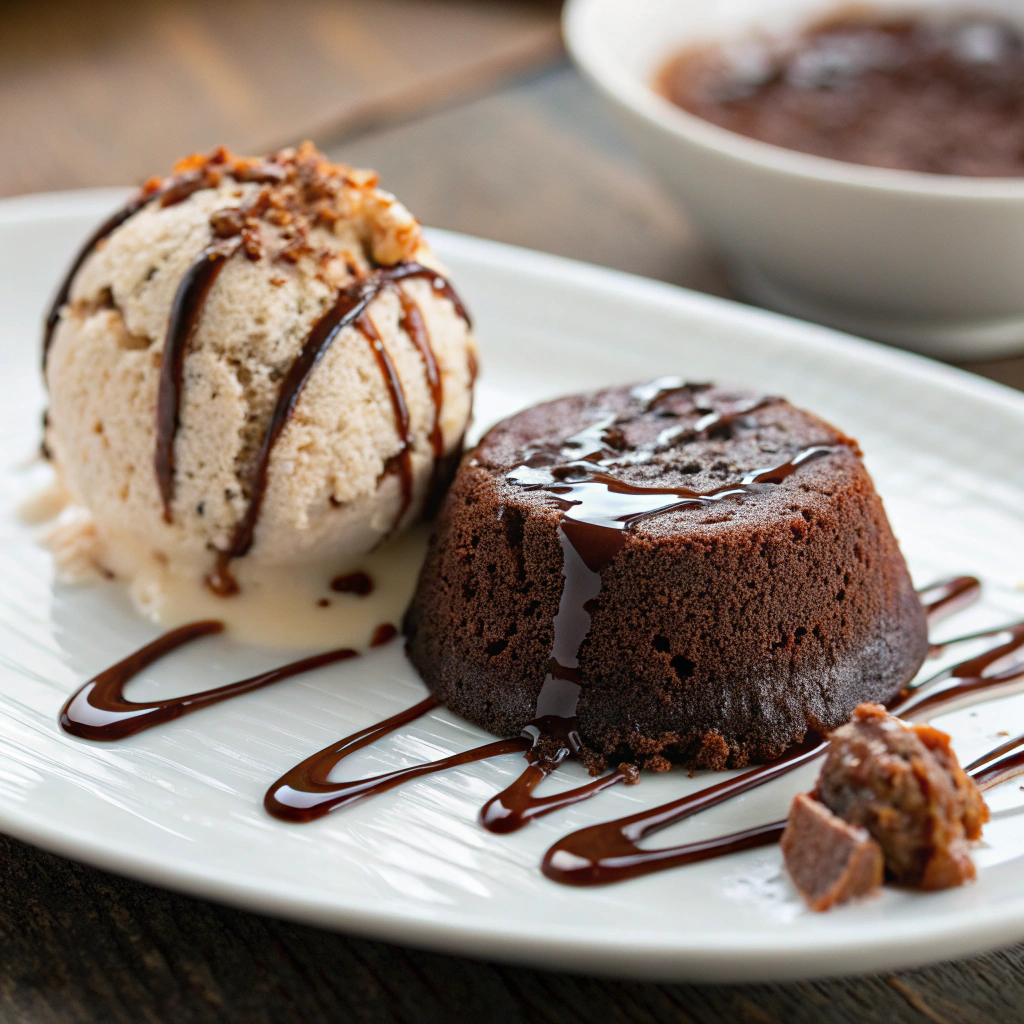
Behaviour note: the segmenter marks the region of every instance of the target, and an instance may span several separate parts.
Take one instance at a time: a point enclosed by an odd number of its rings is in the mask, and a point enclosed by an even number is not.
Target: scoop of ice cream
[[[231,572],[244,562],[247,571],[321,562],[333,568],[344,564],[419,517],[446,457],[459,450],[471,411],[475,347],[467,319],[411,213],[378,186],[374,175],[329,163],[309,145],[260,160],[241,160],[222,150],[182,162],[168,180],[149,183],[134,203],[139,207],[98,241],[76,270],[47,341],[46,375],[51,401],[45,440],[63,487],[90,516],[79,518],[82,542],[56,546],[72,550],[80,567],[86,541],[101,568],[128,579],[168,572],[230,589]]]

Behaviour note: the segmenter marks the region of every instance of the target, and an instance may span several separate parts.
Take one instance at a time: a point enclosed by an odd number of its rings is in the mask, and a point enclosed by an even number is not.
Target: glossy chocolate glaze
[[[135,676],[151,664],[187,643],[223,631],[223,624],[214,619],[185,625],[167,633],[101,673],[85,684],[67,701],[61,712],[60,723],[64,731],[80,738],[101,741],[121,739],[219,702],[259,689],[295,675],[358,656],[352,649],[339,649],[296,661],[242,681],[184,696],[149,702],[131,702],[124,697],[124,689]]]
[[[807,462],[829,455],[838,449],[826,446],[809,447],[778,466],[748,473],[739,482],[702,493],[683,487],[667,489],[632,485],[591,463],[604,452],[602,439],[588,431],[567,440],[567,449],[580,453],[576,461],[549,470],[532,467],[527,463],[508,474],[509,482],[551,494],[563,514],[557,531],[563,552],[563,589],[554,625],[554,638],[549,667],[538,697],[535,720],[526,726],[525,733],[538,743],[542,737],[558,739],[558,758],[580,749],[576,718],[580,687],[578,653],[590,629],[591,618],[587,603],[597,598],[601,590],[601,572],[624,547],[630,530],[645,519],[685,508],[747,497],[765,485],[780,484]]]

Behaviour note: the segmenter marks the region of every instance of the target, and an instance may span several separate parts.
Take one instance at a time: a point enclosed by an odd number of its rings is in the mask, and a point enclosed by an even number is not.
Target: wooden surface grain
[[[938,967],[851,980],[779,985],[707,986],[622,982],[490,964],[350,938],[186,898],[96,871],[0,837],[0,1021],[37,1024],[237,1022],[241,1024],[326,1024],[351,1021],[372,1024],[814,1024],[1019,1024],[1024,977],[1024,950],[1018,949]]]
[[[166,170],[180,155],[224,143],[242,152],[261,152],[314,135],[384,122],[473,91],[547,59],[560,48],[556,6],[536,0],[494,3],[489,0],[223,0],[211,4],[196,0],[56,0],[4,0],[0,27],[0,195],[69,187],[132,183]]]
[[[919,970],[802,984],[734,986],[662,985],[606,980],[477,962],[342,936],[181,896],[106,874],[0,836],[0,1022],[48,1024],[228,1022],[232,1024],[318,1024],[322,1022],[598,1024],[877,1024],[1007,1024],[1024,1020],[1024,946]],[[727,295],[727,276],[686,220],[610,126],[596,100],[568,66],[557,64],[471,100],[446,89],[440,108],[384,129],[366,132],[365,122],[337,120],[318,137],[335,156],[381,170],[385,180],[425,222],[587,260]],[[1005,360],[979,368],[998,380],[1024,387],[1024,360]],[[0,189],[15,179],[16,156],[0,147]],[[47,145],[59,152],[63,128],[57,125]],[[0,103],[0,140],[6,140],[3,116],[15,116]],[[114,180],[83,175],[82,184]]]

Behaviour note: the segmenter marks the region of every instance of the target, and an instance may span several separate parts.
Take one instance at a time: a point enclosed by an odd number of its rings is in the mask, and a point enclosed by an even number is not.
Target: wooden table
[[[0,1021],[66,1024],[73,1022],[212,1022],[294,1024],[341,1021],[584,1024],[648,1024],[696,1022],[806,1024],[917,1022],[940,1024],[1020,1022],[1024,1013],[1024,946],[951,964],[866,978],[801,984],[741,986],[660,985],[610,981],[481,963],[355,939],[216,906],[107,875],[0,836]],[[628,151],[579,77],[552,53],[552,11],[529,5],[487,17],[479,5],[453,3],[448,8],[477,27],[467,48],[433,46],[449,64],[440,78],[427,68],[435,92],[424,95],[411,71],[402,95],[374,93],[370,75],[325,122],[317,138],[335,157],[379,169],[386,183],[426,222],[595,262],[721,294],[729,294],[723,271],[655,181]],[[0,192],[128,180],[158,168],[153,141],[100,162],[102,138],[91,140],[91,163],[58,161],[39,179],[40,149],[28,159],[0,144]],[[192,41],[177,59],[199,61],[213,94],[232,86],[215,73],[232,62],[209,50],[209,9],[182,3],[184,23],[151,2],[130,7],[134,19],[163,18]],[[302,17],[335,17],[343,42],[358,27],[382,18],[379,8],[368,4],[318,4],[310,0]],[[0,143],[34,138],[25,110],[11,110],[10,67],[0,63]],[[993,378],[1024,388],[1024,358],[975,367]],[[13,4],[21,48],[33,39],[33,10]],[[40,147],[68,157],[60,132],[43,124]],[[47,78],[42,74],[31,92],[33,105],[46,107]],[[263,122],[256,116],[239,136],[258,140]],[[128,46],[121,61],[138,76],[137,53]],[[246,10],[264,11],[256,0]]]

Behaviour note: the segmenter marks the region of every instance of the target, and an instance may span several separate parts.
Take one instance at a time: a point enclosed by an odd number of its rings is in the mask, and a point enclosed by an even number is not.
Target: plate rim
[[[250,876],[231,878],[211,867],[188,862],[182,869],[154,859],[133,843],[112,848],[93,834],[15,814],[10,807],[0,805],[0,827],[12,836],[62,856],[184,894],[334,930],[476,958],[489,958],[539,967],[653,980],[749,981],[802,979],[860,973],[880,968],[879,946],[885,946],[887,968],[916,966],[934,960],[977,953],[1024,938],[1024,894],[990,909],[954,909],[938,918],[920,918],[886,923],[883,938],[877,922],[859,922],[842,933],[777,935],[771,949],[760,939],[746,941],[740,932],[688,939],[683,933],[649,933],[642,929],[616,928],[614,941],[585,927],[562,923],[538,936],[528,922],[493,929],[481,915],[448,909],[441,921],[414,906],[372,906],[370,902],[314,900],[308,890],[285,881],[276,881],[274,891],[262,890]],[[487,267],[614,293],[628,300],[672,310],[683,310],[757,330],[785,328],[792,335],[884,368],[890,366],[1000,406],[1024,419],[1024,393],[930,359],[779,314],[631,274],[517,246],[439,229],[426,229],[442,251]],[[0,226],[102,214],[131,191],[122,187],[33,194],[0,199]]]

